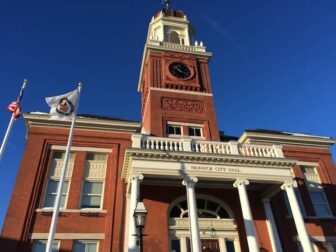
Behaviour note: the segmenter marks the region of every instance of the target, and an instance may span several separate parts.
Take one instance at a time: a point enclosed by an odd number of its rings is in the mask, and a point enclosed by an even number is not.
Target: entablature
[[[122,175],[123,179],[127,181],[132,174],[142,174],[147,177],[183,178],[185,176],[193,176],[210,180],[234,180],[238,178],[243,178],[258,182],[263,182],[278,183],[294,179],[291,169],[298,161],[294,159],[284,158],[281,151],[281,146],[273,146],[243,145],[239,146],[237,142],[230,142],[226,143],[187,139],[158,138],[146,136],[139,134],[132,135],[133,145],[131,149],[127,149],[125,153]]]

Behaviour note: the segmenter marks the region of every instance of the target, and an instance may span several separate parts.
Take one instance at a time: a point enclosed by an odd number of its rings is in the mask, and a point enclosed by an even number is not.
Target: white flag
[[[50,119],[65,120],[72,120],[75,116],[75,115],[77,108],[79,99],[79,90],[77,89],[73,91],[62,95],[50,97],[46,97],[46,101],[49,106],[51,107],[50,112]]]

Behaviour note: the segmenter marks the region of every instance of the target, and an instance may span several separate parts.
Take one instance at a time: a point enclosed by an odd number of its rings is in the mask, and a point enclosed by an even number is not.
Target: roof
[[[136,121],[121,119],[114,117],[109,117],[105,116],[84,114],[79,114],[76,119],[76,129],[80,129],[93,130],[121,132],[136,133],[140,133],[141,129],[141,123]],[[35,127],[35,126],[39,127],[43,126],[44,127],[69,128],[71,123],[70,121],[62,120],[58,120],[50,119],[49,113],[39,112],[31,112],[29,113],[24,113],[23,115],[27,128]]]
[[[160,11],[155,14],[155,18],[159,16],[162,13],[163,16],[167,17],[171,17],[184,18],[185,15],[183,11],[181,10],[174,10],[170,8],[168,9],[164,9]]]
[[[271,130],[261,129],[255,129],[253,130],[246,130],[243,134],[238,141],[241,143],[264,144],[266,143],[273,144],[288,145],[301,146],[305,146],[321,148],[329,148],[333,146],[336,142],[336,140],[330,137],[313,135],[304,133],[298,133],[282,131]]]
[[[245,132],[253,132],[260,133],[273,134],[277,134],[291,136],[296,136],[311,137],[322,138],[329,139],[333,139],[332,137],[320,136],[314,135],[307,133],[297,133],[293,132],[279,131],[275,130],[261,129],[256,129],[252,130],[245,130]]]

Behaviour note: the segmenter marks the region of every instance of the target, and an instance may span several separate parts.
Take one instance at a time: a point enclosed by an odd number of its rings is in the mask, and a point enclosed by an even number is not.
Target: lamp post
[[[138,234],[136,235],[138,238],[138,244],[140,248],[140,252],[143,252],[143,235],[142,230],[144,227],[146,219],[147,213],[147,211],[142,201],[138,202],[137,203],[133,217],[134,217],[135,223],[136,226],[138,230]]]

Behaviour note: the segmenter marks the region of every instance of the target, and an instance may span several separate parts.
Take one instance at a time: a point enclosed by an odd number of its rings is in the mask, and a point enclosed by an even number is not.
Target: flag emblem
[[[61,99],[60,100],[58,106],[56,107],[56,111],[61,114],[67,116],[71,115],[72,114],[74,110],[74,106],[71,101],[69,101],[66,97]]]
[[[76,109],[78,104],[79,91],[77,89],[73,91],[66,94],[60,95],[59,96],[47,97],[46,100],[47,103],[50,107],[50,119],[65,120],[71,120],[74,118]]]

